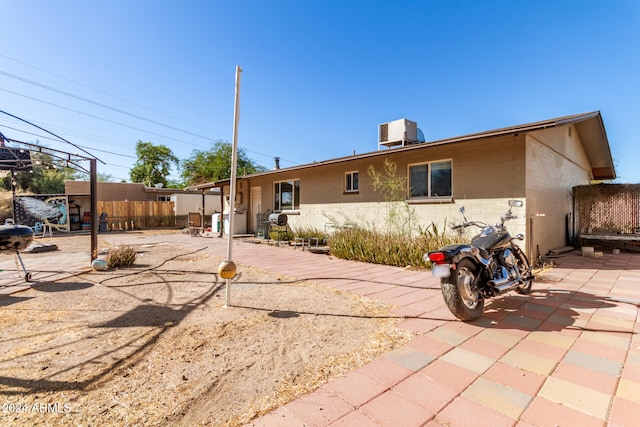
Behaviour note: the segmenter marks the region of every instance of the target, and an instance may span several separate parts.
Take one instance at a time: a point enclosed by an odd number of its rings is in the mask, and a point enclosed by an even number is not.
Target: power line
[[[5,55],[0,53],[0,57],[7,59],[25,66],[74,84],[111,97],[129,104],[181,122],[212,132],[224,134],[225,133],[218,130],[203,127],[203,126],[181,119],[132,101],[126,99],[97,88],[90,86],[66,77],[35,66]]]
[[[108,142],[128,145],[131,143],[108,138],[107,138],[58,126],[51,124],[43,123],[43,125],[64,130],[67,132],[75,133],[80,137],[86,139],[92,139],[97,142]],[[75,112],[76,111],[65,107],[54,104],[24,95],[18,94],[0,87],[0,90],[8,92],[44,103]],[[240,147],[246,152],[272,159],[274,154],[268,154],[244,147]],[[119,153],[113,153],[91,147],[83,146],[88,149],[90,148],[96,151],[100,151],[119,156],[137,158],[137,157],[130,156]],[[8,128],[35,136],[53,140],[40,135],[3,125]],[[179,141],[189,145],[194,146],[194,147],[207,150],[212,147],[206,148],[202,145],[191,143],[184,141]],[[282,164],[288,162],[294,165],[298,163],[289,160],[286,158],[281,157]],[[122,124],[124,126],[130,126]]]
[[[172,126],[135,114],[80,96],[31,80],[0,70],[0,74],[35,86],[55,92],[107,109],[141,120],[210,141],[214,138],[205,137],[205,136]],[[11,91],[7,89],[0,88],[0,90],[19,96],[79,114],[121,126],[147,133],[163,138],[200,148],[206,148],[201,145],[160,134],[115,121],[76,110],[56,104]],[[173,117],[171,116],[106,92],[64,77],[0,54],[0,56],[19,63],[42,72],[109,96],[168,117]],[[243,147],[248,152],[267,157],[274,157],[270,154],[262,153],[258,151]],[[288,161],[286,158],[281,158],[283,162],[288,162],[294,165],[301,162]],[[207,129],[201,126],[178,119],[177,120]]]
[[[19,129],[14,128],[9,126],[3,125],[3,127],[9,129],[17,131],[22,133],[31,135],[48,140],[56,141],[58,140],[44,135],[40,135],[35,133],[26,131]],[[93,150],[115,155],[137,159],[137,158],[133,156],[123,155],[124,154],[110,152],[105,150],[95,149],[92,148]],[[118,164],[109,163],[101,162],[106,166],[123,169],[129,170],[129,168],[125,166],[118,165]],[[127,178],[117,177],[112,177],[112,178],[121,180],[126,182]],[[25,144],[25,143],[12,139],[8,139],[8,140],[20,143]],[[91,148],[86,146],[78,145],[78,147],[85,148]],[[46,150],[49,148],[45,147],[43,148]],[[85,174],[89,172],[84,171]]]
[[[46,101],[35,98],[8,90],[9,89],[0,88],[0,90],[10,93],[14,95],[22,97],[45,104],[49,105],[69,111],[86,116],[128,128],[142,132],[148,133],[157,136],[178,142],[192,145],[196,145],[195,144],[182,140],[170,137],[147,130],[128,125],[108,119],[66,107]]]
[[[15,75],[0,70],[0,74],[36,86],[61,94],[107,109],[125,115],[157,125],[193,136],[207,140],[210,138],[178,128],[147,118],[116,108],[76,95],[40,83]]]
[[[31,125],[57,138],[62,141],[67,143],[74,147],[79,149],[88,155],[97,160],[102,161],[90,153],[67,140],[41,127],[26,120],[4,111],[0,109],[0,113],[2,113]]]
[[[109,151],[85,146],[78,144],[78,147],[89,149],[96,151],[101,152],[112,155],[136,159],[138,157]],[[17,131],[22,133],[31,135],[40,138],[54,141],[58,141],[55,139],[50,137],[19,129],[5,125],[1,125],[5,128]]]

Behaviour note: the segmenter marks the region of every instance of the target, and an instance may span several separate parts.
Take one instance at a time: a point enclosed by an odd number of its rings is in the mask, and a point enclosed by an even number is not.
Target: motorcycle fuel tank
[[[493,250],[505,248],[509,246],[511,241],[511,237],[509,233],[505,231],[498,231],[486,232],[482,231],[484,232],[476,236],[472,240],[472,244],[477,247],[487,250]]]

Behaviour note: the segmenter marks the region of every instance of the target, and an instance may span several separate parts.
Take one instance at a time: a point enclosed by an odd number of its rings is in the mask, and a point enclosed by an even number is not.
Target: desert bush
[[[121,246],[117,246],[110,249],[107,255],[106,260],[108,267],[112,268],[117,267],[124,267],[133,265],[135,263],[137,252],[133,246],[123,245]]]

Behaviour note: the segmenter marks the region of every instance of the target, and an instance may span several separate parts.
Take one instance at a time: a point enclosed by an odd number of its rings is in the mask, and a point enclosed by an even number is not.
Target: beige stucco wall
[[[397,173],[407,177],[409,164],[447,160],[452,160],[452,199],[444,201],[409,201],[417,224],[424,228],[433,223],[440,229],[460,222],[459,208],[464,205],[469,218],[495,224],[508,208],[508,199],[522,199],[526,206],[513,209],[520,219],[509,221],[508,226],[512,234],[523,233],[527,239],[520,244],[530,255],[545,254],[551,249],[565,245],[567,215],[571,212],[571,189],[576,185],[589,184],[590,166],[575,127],[567,126],[534,132],[437,146],[424,145],[412,150],[390,150],[365,158],[356,158],[330,165],[293,170],[275,171],[271,174],[251,179],[247,187],[261,187],[263,213],[270,213],[273,208],[273,183],[277,181],[300,179],[300,210],[290,213],[289,222],[293,228],[311,227],[330,230],[333,222],[343,223],[351,221],[384,229],[387,225],[388,209],[381,194],[373,190],[367,168],[371,165],[381,172],[384,159],[388,158],[397,164]],[[359,171],[359,193],[344,193],[344,174],[351,171]],[[251,212],[248,198],[245,193],[242,209]],[[536,216],[537,212],[546,216]]]
[[[176,216],[187,215],[191,212],[200,212],[203,206],[203,195],[201,194],[175,194],[171,196],[171,201],[174,202],[174,211]],[[204,215],[210,215],[216,212],[220,212],[220,195],[206,194],[204,196]]]
[[[577,185],[589,184],[591,175],[589,163],[576,130],[571,126],[567,126],[534,132],[527,135],[526,148],[527,167],[526,172],[527,214],[529,218],[530,238],[532,255],[545,255],[549,250],[566,245],[567,224],[567,216],[572,213],[572,188]]]
[[[326,205],[317,204],[301,206],[300,215],[289,215],[289,224],[293,229],[310,227],[329,232],[333,231],[334,224],[341,225],[353,223],[386,230],[389,223],[388,209],[386,202],[363,202]],[[418,226],[424,229],[433,225],[440,231],[447,229],[452,225],[462,223],[462,217],[458,210],[464,205],[467,218],[491,224],[499,222],[500,216],[509,209],[508,198],[491,198],[489,199],[467,199],[445,204],[431,204],[409,205],[415,219],[414,232]],[[514,208],[513,213],[523,217],[516,220],[508,221],[507,226],[512,234],[526,233],[526,222],[525,218],[526,206],[519,208]],[[469,234],[478,230],[468,229]]]
[[[430,146],[426,144],[410,150],[389,150],[364,158],[356,158],[329,165],[292,170],[275,171],[271,174],[251,179],[245,190],[241,209],[251,213],[247,187],[261,187],[263,213],[270,213],[274,206],[273,183],[277,181],[300,179],[300,210],[290,213],[289,222],[294,229],[311,227],[331,231],[331,223],[355,222],[384,229],[388,226],[388,209],[381,194],[373,190],[367,170],[370,165],[382,172],[384,159],[388,158],[397,164],[397,173],[407,177],[409,164],[447,160],[452,161],[452,182],[453,198],[445,201],[409,201],[417,225],[424,228],[433,223],[441,230],[446,226],[460,222],[459,208],[464,205],[469,218],[495,224],[508,208],[508,199],[519,199],[525,202],[525,207],[514,209],[514,213],[522,217],[507,223],[512,234],[523,233],[527,239],[521,245],[531,256],[547,254],[548,250],[566,245],[566,220],[572,209],[571,190],[576,185],[589,184],[590,166],[576,129],[569,125],[519,135],[510,135],[473,141]],[[358,170],[360,187],[357,193],[344,193],[344,174]]]
[[[289,214],[289,222],[293,228],[331,229],[331,223],[358,222],[383,229],[388,226],[388,208],[381,193],[374,191],[366,169],[371,165],[381,173],[385,157],[397,164],[397,173],[407,177],[409,164],[447,160],[452,160],[452,199],[439,202],[427,201],[411,202],[409,206],[416,220],[414,229],[427,227],[434,223],[440,231],[446,226],[462,221],[458,209],[464,205],[470,218],[494,224],[508,208],[507,199],[518,198],[524,200],[525,190],[525,136],[511,136],[438,146],[423,145],[412,150],[400,151],[392,149],[375,156],[316,167],[294,170],[275,171],[271,174],[250,179],[249,187],[261,187],[263,213],[270,213],[274,206],[273,182],[299,179],[301,188],[300,210]],[[355,193],[344,193],[344,180],[345,172],[359,171],[359,191]],[[525,219],[509,223],[512,233],[525,233]],[[241,210],[251,212],[248,197],[244,194]]]
[[[483,198],[511,198],[524,196],[525,188],[525,159],[524,136],[507,136],[505,137],[438,146],[431,146],[424,144],[417,149],[409,151],[386,150],[378,156],[316,167],[294,170],[275,171],[269,175],[250,179],[250,187],[260,186],[262,190],[262,204],[264,211],[274,208],[273,182],[298,179],[301,183],[301,205],[351,204],[365,202],[378,202],[385,201],[383,195],[373,190],[370,177],[366,171],[371,164],[378,172],[382,172],[384,159],[388,158],[397,164],[397,173],[407,177],[409,164],[447,160],[452,160],[452,177],[453,197],[454,201]],[[358,170],[360,186],[358,193],[344,193],[344,173]],[[248,209],[247,197],[243,197],[243,207]]]

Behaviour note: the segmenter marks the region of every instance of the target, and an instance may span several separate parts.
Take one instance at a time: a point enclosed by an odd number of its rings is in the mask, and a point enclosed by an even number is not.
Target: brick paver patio
[[[638,315],[640,304],[640,255],[624,253],[617,255],[606,253],[603,258],[585,258],[572,253],[558,259],[556,267],[535,281],[532,296],[510,294],[491,302],[480,320],[469,324],[455,320],[444,306],[437,281],[425,272],[345,261],[328,256],[238,241],[234,243],[234,260],[240,265],[250,265],[345,290],[394,305],[393,312],[403,319],[399,326],[415,333],[415,338],[403,346],[346,375],[330,381],[316,390],[252,422],[252,426],[537,426],[640,426],[640,345]],[[129,235],[129,244],[169,241],[187,247],[207,247],[212,254],[225,257],[227,241],[216,238],[194,238],[176,233],[159,235]],[[48,263],[33,270],[34,280],[56,280],[87,268],[90,260],[66,260],[63,254],[52,253]],[[0,261],[0,295],[17,291],[24,283],[10,273],[16,269],[11,258]],[[111,238],[108,233],[100,236],[107,241]]]

